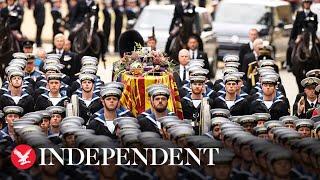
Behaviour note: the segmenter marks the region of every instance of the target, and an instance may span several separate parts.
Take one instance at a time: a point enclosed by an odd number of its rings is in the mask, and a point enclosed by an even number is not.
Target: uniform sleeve
[[[290,115],[289,108],[283,100],[282,102],[277,104],[278,105],[274,105],[276,106],[270,110],[270,114],[272,119],[278,120],[279,118],[283,116]]]
[[[208,99],[209,104],[210,106],[210,110],[213,109],[214,109],[214,100],[212,99]]]
[[[2,94],[0,97],[0,108],[3,112],[3,107],[4,109],[5,105],[4,99]]]
[[[212,109],[216,108],[229,109],[222,103],[221,99],[220,101],[218,97],[214,99],[212,105],[213,106]]]
[[[65,75],[65,76],[62,80],[62,82],[68,85],[70,85],[72,81],[71,82],[71,78],[67,75]]]
[[[39,106],[40,106],[39,102],[40,104],[41,99],[40,95],[39,95],[36,100],[34,108],[36,112],[37,111],[41,109],[40,108]]]
[[[146,124],[145,120],[146,121],[145,117],[144,116],[143,118],[140,118],[139,122],[138,120],[138,124],[140,125],[140,129],[143,133],[143,131],[147,131]]]
[[[221,88],[223,88],[220,83],[223,81],[220,79],[219,79],[215,81],[213,85],[213,88],[212,88],[215,92],[219,92],[217,91],[221,90]]]
[[[46,100],[40,95],[36,100],[34,110],[37,111],[46,109],[48,106],[46,102],[48,101]]]
[[[249,110],[249,114],[260,113],[269,113],[267,109],[263,106],[261,102],[255,100],[248,106],[250,107]]]
[[[183,113],[183,117],[186,119],[193,119],[193,113],[191,109],[189,108],[188,103],[190,101],[188,101],[184,99],[182,99],[181,102]]]
[[[95,130],[96,123],[94,122],[95,120],[94,119],[90,119],[89,123],[88,121],[89,124],[87,125],[87,129],[90,129]]]
[[[281,84],[279,84],[278,89],[282,94],[283,95],[286,97],[286,92],[284,86]]]
[[[34,100],[33,96],[29,95],[27,98],[27,105],[24,113],[27,113],[35,111],[34,110]]]

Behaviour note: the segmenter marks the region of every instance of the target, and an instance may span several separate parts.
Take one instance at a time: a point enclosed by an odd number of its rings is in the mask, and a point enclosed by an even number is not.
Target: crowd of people
[[[0,179],[152,179],[269,179],[319,179],[320,169],[320,118],[320,99],[320,69],[314,69],[306,73],[306,77],[299,82],[303,88],[303,92],[298,94],[291,109],[286,93],[287,89],[282,85],[278,67],[272,58],[273,50],[269,43],[259,38],[256,28],[249,31],[250,42],[241,47],[239,55],[226,55],[223,59],[223,77],[214,81],[210,79],[210,70],[206,53],[198,50],[199,40],[194,36],[187,38],[187,49],[180,49],[174,70],[168,72],[173,78],[179,93],[183,115],[182,119],[168,109],[168,101],[173,94],[171,89],[163,84],[152,84],[144,89],[151,107],[135,117],[119,100],[125,96],[124,89],[129,85],[118,81],[103,82],[97,74],[99,59],[89,56],[80,56],[68,51],[68,42],[63,34],[57,33],[54,37],[55,48],[51,53],[39,52],[38,60],[32,52],[32,42],[26,40],[23,44],[23,52],[14,53],[11,61],[5,69],[5,76],[0,93],[0,167]],[[36,164],[28,170],[19,170],[10,163],[11,151],[19,144],[27,144],[35,148],[47,147],[54,148],[61,153],[60,148],[117,148],[122,147],[143,149],[144,148],[190,148],[196,151],[196,148],[219,148],[219,153],[206,153],[201,159],[201,165],[195,162],[182,166],[165,164],[158,166],[144,165],[141,160],[137,165],[117,166],[116,159],[111,159],[110,165],[87,166],[83,164],[75,166],[62,166],[56,158],[48,154],[45,158],[53,158],[53,165],[42,165]],[[72,115],[66,105],[71,102],[75,94],[78,98],[78,116]],[[148,38],[146,45],[152,50],[156,50],[156,38],[153,36]],[[185,159],[187,152],[181,151],[181,159]],[[208,165],[211,155],[215,165]],[[164,157],[158,154],[157,161],[161,162]],[[78,155],[74,154],[73,159],[77,161]],[[129,153],[128,159],[133,158]],[[104,158],[101,154],[98,159]]]
[[[4,178],[8,176],[23,178],[31,177],[43,179],[59,177],[105,179],[118,178],[175,179],[179,178],[190,179],[250,179],[317,179],[319,167],[319,146],[320,128],[318,112],[319,78],[320,70],[315,69],[307,73],[307,77],[300,82],[305,91],[297,96],[291,117],[290,108],[286,94],[275,68],[274,60],[266,59],[271,55],[270,47],[260,39],[256,39],[253,43],[259,57],[252,67],[256,73],[252,76],[240,71],[239,57],[235,55],[228,55],[224,57],[223,79],[217,79],[214,83],[206,77],[209,72],[204,66],[203,60],[190,59],[190,52],[185,49],[180,50],[177,69],[172,72],[176,82],[180,82],[179,90],[184,120],[180,119],[167,109],[168,99],[172,95],[170,89],[162,84],[154,84],[146,88],[152,107],[135,117],[120,102],[125,85],[120,82],[111,82],[105,83],[96,75],[98,59],[88,56],[82,56],[80,73],[74,74],[75,81],[70,81],[70,77],[63,72],[67,67],[60,62],[61,54],[55,53],[47,54],[41,70],[36,70],[35,60],[32,54],[18,52],[13,54],[13,58],[6,69],[6,79],[1,89],[0,104],[3,112],[0,139],[1,143],[0,174]],[[207,166],[209,154],[202,159],[203,165],[192,164],[188,166],[114,166],[87,167],[83,165],[65,168],[57,162],[53,167],[36,165],[27,171],[20,171],[8,164],[11,150],[18,144],[28,144],[35,148],[42,147],[96,148],[111,147],[128,147],[145,148],[149,147],[168,148],[172,147],[209,148],[220,148],[220,154],[214,154],[213,160],[216,166]],[[79,116],[67,116],[66,103],[69,102],[72,94],[79,96]],[[204,120],[210,123],[207,133],[202,129],[203,105],[207,105],[210,111],[209,118]],[[54,40],[64,37],[59,33]],[[250,86],[246,82],[255,83]]]

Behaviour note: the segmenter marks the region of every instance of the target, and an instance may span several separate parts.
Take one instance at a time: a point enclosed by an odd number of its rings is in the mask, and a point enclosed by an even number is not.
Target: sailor
[[[277,88],[278,93],[284,96],[286,96],[286,93],[284,87],[281,83],[280,75],[277,73],[271,65],[273,65],[275,64],[274,60],[264,60],[259,62],[259,65],[261,65],[261,67],[257,68],[257,77],[254,79],[259,80],[259,81],[255,83],[255,84],[250,90],[249,94],[254,95],[252,94],[261,93],[262,89],[261,84],[261,78],[265,76],[273,77],[273,78],[277,79],[278,83]],[[266,66],[263,66],[264,65]]]
[[[51,116],[50,121],[50,125],[48,134],[48,138],[55,144],[59,144],[61,143],[60,132],[60,124],[62,120],[65,116],[66,111],[64,107],[58,106],[51,106],[46,108],[46,110],[50,112]]]
[[[221,139],[221,123],[227,122],[231,121],[226,118],[222,117],[214,117],[213,119],[212,117],[211,124],[211,132],[206,133],[205,135],[213,139],[218,140],[220,141]]]
[[[103,108],[100,97],[96,94],[94,92],[94,85],[95,75],[89,74],[80,74],[79,77],[81,84],[81,92],[76,94],[79,96],[79,103],[80,117],[81,117],[87,122],[92,115],[96,112]]]
[[[45,110],[41,111],[39,111],[40,115],[41,113],[42,115],[43,116],[41,121],[40,122],[40,126],[42,130],[42,132],[44,132],[47,136],[48,134],[50,125],[51,113],[49,111]]]
[[[279,121],[282,121],[284,123],[285,127],[293,129],[295,129],[295,124],[294,122],[299,119],[298,117],[294,116],[283,116],[279,118]]]
[[[8,78],[11,72],[22,71],[24,71],[23,70],[25,66],[19,63],[26,63],[26,61],[19,59],[21,60],[14,59],[8,64],[10,64],[9,66],[5,68],[6,76],[7,78],[5,79],[4,79],[1,90],[0,89],[0,94],[3,94],[10,91],[11,86],[9,85],[10,83]],[[22,79],[22,90],[31,95],[33,95],[34,91],[34,87],[35,83],[29,76],[23,76]]]
[[[299,119],[294,122],[296,130],[300,133],[302,138],[309,137],[311,137],[311,132],[314,126],[314,122],[312,120],[306,119]]]
[[[257,126],[264,126],[264,123],[268,121],[269,119],[270,121],[271,115],[268,113],[256,113],[252,115],[256,116],[257,119],[256,120]]]
[[[117,138],[115,129],[116,129],[114,122],[113,122],[116,118],[126,116],[126,114],[124,114],[120,115],[120,111],[118,107],[119,107],[121,94],[122,94],[121,90],[120,90],[116,88],[104,88],[100,93],[103,106],[103,113],[98,116],[89,122],[89,125],[86,127],[89,129],[93,129],[97,135],[101,135],[108,136],[111,138],[115,139]]]
[[[290,113],[288,99],[281,95],[277,95],[277,91],[276,88],[277,84],[277,80],[274,78],[266,76],[261,78],[262,89],[262,93],[258,95],[254,101],[251,104],[250,112],[253,113],[268,113],[271,115],[271,119],[276,119],[277,121],[280,117],[291,114]]]
[[[236,76],[229,74],[228,74],[224,76],[225,91],[227,92],[223,95],[221,95],[214,100],[213,108],[221,108],[228,109],[230,112],[232,116],[245,115],[249,113],[248,101],[237,94],[237,84],[239,80],[240,79]]]
[[[76,148],[75,136],[75,132],[77,131],[81,131],[81,127],[84,123],[84,120],[80,117],[70,116],[72,117],[68,117],[64,118],[60,124],[60,130],[62,137],[62,141],[63,147],[72,148]]]
[[[256,127],[257,121],[257,117],[254,115],[245,115],[240,117],[239,117],[238,121],[241,126],[245,128],[244,129],[245,131],[251,133],[252,135],[254,131],[253,128]]]
[[[215,165],[213,167],[213,171],[214,177],[211,178],[218,179],[235,179],[240,178],[238,179],[245,178],[245,176],[241,176],[236,174],[232,172],[232,163],[235,157],[235,154],[231,151],[227,149],[222,149],[218,152],[220,153],[214,153],[213,156],[213,161]]]
[[[250,150],[250,143],[255,141],[258,140],[257,137],[254,136],[245,132],[240,132],[238,136],[233,135],[232,139],[234,139],[234,144],[233,148],[235,153],[239,158],[240,156],[240,163],[233,168],[233,173],[238,176],[243,176],[248,178],[253,176],[253,172],[252,174],[251,169],[253,162],[253,155]]]
[[[124,88],[124,84],[119,82],[108,82],[110,83],[106,83],[101,89],[102,90],[106,88],[115,88],[120,90],[121,91],[121,95],[122,97],[122,95]],[[129,109],[127,109],[119,103],[118,110],[118,116],[121,117],[131,117],[133,116]],[[90,121],[104,113],[104,108],[101,108],[100,110],[96,112],[90,117],[89,122],[87,122],[88,125]],[[121,96],[120,98],[121,100]]]
[[[62,74],[60,73],[52,73],[47,76],[48,82],[49,91],[40,95],[37,99],[35,105],[35,110],[43,110],[50,106],[60,106],[64,107],[67,100],[68,101],[69,100],[68,96],[65,95],[60,92],[61,88],[61,82]]]
[[[229,55],[229,54],[224,56],[223,61],[225,65],[228,63],[239,63],[239,56],[235,55]],[[216,82],[215,80],[213,89],[217,92],[222,89],[224,88],[224,86],[223,79],[216,79]],[[237,72],[239,71],[238,68],[231,67],[227,67],[225,66],[223,70],[223,74],[225,77],[225,75],[230,73],[233,72]]]
[[[289,175],[292,175],[291,170],[291,169],[293,165],[292,162],[292,156],[291,152],[282,147],[274,147],[276,148],[272,148],[267,155],[267,163],[269,171],[272,177],[272,179],[293,179],[296,178]]]
[[[23,108],[25,113],[31,112],[33,111],[34,101],[33,97],[27,93],[22,89],[24,73],[22,70],[14,70],[16,71],[11,71],[8,77],[9,83],[8,90],[10,90],[4,93],[4,94],[0,96],[0,105],[1,109],[2,109],[7,106],[19,106]]]
[[[160,84],[156,84],[152,85],[147,88],[148,94],[150,98],[152,108],[149,109],[139,115],[137,119],[139,120],[140,129],[143,133],[143,131],[148,131],[155,132],[160,134],[161,124],[158,120],[159,118],[170,115],[174,115],[174,113],[169,111],[167,108],[170,95],[170,92],[167,86]]]
[[[96,57],[88,56],[83,56],[81,59],[81,63],[82,69],[81,67],[80,72],[74,77],[78,77],[78,79],[70,84],[70,92],[73,93],[81,87],[81,83],[79,79],[79,75],[82,74],[91,74],[95,75],[94,86],[94,90],[99,96],[99,91],[98,91],[103,84],[103,83],[101,80],[100,76],[97,75],[98,65],[98,60]]]
[[[3,110],[5,116],[6,126],[0,132],[0,141],[7,141],[7,143],[12,144],[13,144],[15,140],[14,135],[13,122],[17,120],[21,117],[23,113],[23,109],[21,107],[17,106],[6,106]]]
[[[267,122],[264,124],[264,128],[265,127],[267,128],[268,138],[271,142],[273,140],[274,136],[272,130],[273,128],[280,127],[284,127],[284,123],[281,121],[276,120],[272,120]]]
[[[28,57],[27,62],[25,70],[26,76],[30,76],[33,80],[35,82],[37,81],[35,80],[43,74],[41,71],[40,71],[36,69],[35,62],[35,56],[33,54],[29,54],[27,55]]]
[[[243,72],[230,72],[229,74],[233,75],[237,77],[238,77],[239,80],[237,86],[237,94],[242,97],[248,99],[246,100],[250,100],[251,99],[247,92],[248,91],[246,83],[243,78],[244,74]],[[224,85],[217,93],[220,95],[225,94],[226,91],[225,90]]]
[[[253,128],[253,132],[255,132],[252,134],[260,138],[264,139],[268,139],[267,128],[266,128],[263,126],[255,126],[257,127]]]
[[[181,102],[183,111],[184,118],[187,119],[192,120],[192,125],[193,125],[197,135],[198,133],[200,120],[200,116],[202,103],[203,98],[205,98],[203,93],[205,88],[205,84],[206,77],[204,76],[190,76],[191,88],[191,94],[186,96],[182,98]],[[209,106],[209,110],[213,108],[213,103],[212,99],[207,98],[207,105]]]

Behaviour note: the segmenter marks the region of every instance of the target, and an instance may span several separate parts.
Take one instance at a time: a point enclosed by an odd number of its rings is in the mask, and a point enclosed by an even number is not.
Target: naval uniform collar
[[[150,109],[146,110],[147,111],[140,113],[146,116],[151,115],[153,113],[151,109]]]
[[[48,134],[48,138],[57,137],[59,137],[60,133],[59,132],[57,133],[53,133],[51,129],[49,129]]]
[[[191,94],[189,94],[185,96],[182,98],[192,103]]]
[[[50,90],[48,93],[48,97],[51,98],[62,98],[62,96],[59,92],[57,97],[52,97]]]
[[[155,126],[159,129],[161,129],[161,123],[158,121],[157,121],[154,113],[151,114],[149,114],[149,115],[145,117],[150,121],[155,125],[153,126]]]
[[[219,84],[220,85],[221,85],[224,89],[225,85],[222,80]]]
[[[218,93],[225,94],[226,94],[225,88],[221,88],[218,92]]]
[[[205,92],[204,97],[209,97],[214,91],[214,90],[206,86],[206,94]]]
[[[234,100],[235,104],[245,99],[239,95],[236,95],[236,99]],[[218,97],[218,98],[225,102],[227,101],[225,98],[226,94],[223,94]]]
[[[115,125],[113,124],[113,120],[106,120],[105,116],[103,115],[105,114],[100,114],[99,116],[94,119],[95,120],[103,124],[103,126],[107,127],[107,128],[111,134],[114,134],[115,132]],[[116,118],[118,117],[116,114]],[[110,124],[112,124],[111,126],[110,128]]]
[[[276,93],[276,95],[273,99],[273,101],[272,99],[273,104],[277,102],[284,101],[281,99],[285,96],[281,95],[278,94],[278,96]],[[263,93],[257,95],[260,95],[258,96],[258,100],[264,102],[263,95]]]
[[[214,139],[214,137],[212,135],[212,131],[210,131],[204,134],[204,135],[212,139]]]
[[[130,111],[122,107],[119,108],[117,108],[116,111],[116,116],[115,118],[121,117],[122,116],[129,112]],[[101,119],[105,120],[104,113],[104,108],[101,109],[94,114],[96,115]]]
[[[0,131],[2,133],[2,137],[10,137],[9,134],[8,126],[5,127],[1,130]]]
[[[248,96],[248,94],[242,90],[241,89],[240,94],[241,97]]]
[[[7,126],[0,131],[2,135],[2,138],[8,137],[10,140],[10,141],[14,142],[15,140],[13,134],[11,136],[8,128],[8,126]]]
[[[157,122],[156,118],[155,113],[151,111],[151,109],[148,110],[148,111],[143,114],[148,115],[146,117],[154,123],[157,124],[156,122]],[[165,113],[166,111],[166,116],[174,115],[173,114],[173,112],[172,112],[167,109],[166,109]]]
[[[124,116],[125,114],[129,112],[129,110],[122,107],[121,107],[117,109],[116,112],[118,117]]]
[[[19,97],[22,98],[29,95],[26,91],[25,93],[25,90],[22,89],[21,91],[21,95],[19,96],[13,96],[11,95],[11,91],[10,90],[6,91],[3,95],[11,98],[15,97]]]
[[[104,113],[99,115],[99,116],[95,118],[97,120],[102,123],[105,124],[106,121],[109,121],[109,120],[106,119]],[[117,115],[116,115],[116,118],[117,118]],[[110,121],[111,121],[111,120]]]

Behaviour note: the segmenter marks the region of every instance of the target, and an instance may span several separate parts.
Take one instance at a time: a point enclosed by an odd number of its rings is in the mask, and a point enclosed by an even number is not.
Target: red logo
[[[36,160],[36,154],[33,148],[28,145],[17,145],[13,150],[11,154],[11,161],[16,168],[24,170],[25,169],[32,167]]]

